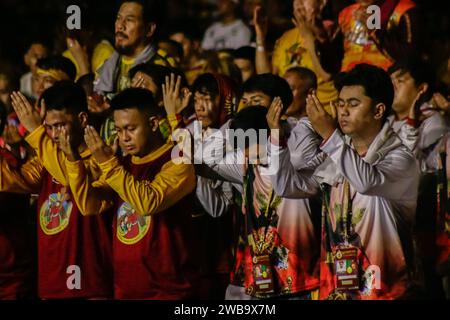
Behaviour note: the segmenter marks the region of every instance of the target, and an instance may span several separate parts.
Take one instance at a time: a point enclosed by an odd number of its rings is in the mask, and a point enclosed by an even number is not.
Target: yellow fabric
[[[176,62],[174,58],[168,55],[168,54],[165,50],[161,49],[159,49],[158,48],[157,53],[161,58],[157,57],[154,60],[154,64],[163,66],[177,68],[179,67]]]
[[[109,59],[114,52],[115,50],[113,46],[107,41],[106,40],[99,43],[98,43],[94,49],[92,56],[91,62],[92,72],[94,73],[102,66],[105,61]]]
[[[304,40],[297,27],[284,33],[281,38],[279,38],[275,46],[272,61],[275,73],[282,77],[289,68],[298,66],[310,69],[317,74],[313,64],[312,59],[306,48],[304,46]],[[325,81],[318,77],[318,85],[317,94],[320,102],[326,106],[331,102],[337,99],[338,95],[337,90],[336,90],[332,81]]]
[[[134,59],[127,59],[126,57],[122,57],[120,65],[119,76],[117,82],[117,87],[119,92],[120,92],[130,87],[131,87],[131,80],[129,77],[129,71],[132,67],[135,61]]]
[[[176,130],[176,129],[180,127],[182,119],[182,117],[175,114],[168,114],[167,117],[167,119],[170,125],[172,132]]]
[[[91,62],[91,72],[95,74],[97,70],[101,67],[106,60],[109,59],[114,52],[113,46],[107,41],[102,41],[95,47],[92,55]],[[76,80],[78,80],[81,76],[80,72],[80,68],[77,62],[70,51],[71,50],[65,50],[62,55],[72,61],[75,66],[76,70]]]
[[[348,71],[358,64],[362,63],[366,63],[377,66],[386,70],[393,64],[393,60],[386,51],[380,51],[374,40],[370,38],[368,32],[362,28],[358,29],[358,22],[354,17],[356,11],[360,8],[361,4],[357,3],[343,9],[339,16],[339,25],[344,36],[344,54],[341,71]],[[401,0],[396,7],[388,22],[387,30],[390,30],[398,25],[403,14],[408,10],[415,6],[414,2],[407,0]]]
[[[37,74],[40,75],[50,76],[51,77],[57,81],[68,80],[70,80],[69,76],[64,72],[60,70],[54,69],[45,70],[40,68],[37,68]]]
[[[0,157],[0,192],[24,193],[25,194],[38,192],[40,189],[40,185],[42,180],[42,176],[44,168],[37,158],[33,158],[28,161],[17,170],[10,167],[5,159]]]
[[[76,80],[78,80],[80,76],[80,68],[77,62],[70,51],[69,50],[65,50],[62,55],[70,60],[75,65],[76,71]]]
[[[65,186],[70,186],[75,201],[82,214],[87,215],[100,214],[112,206],[112,194],[109,190],[101,189],[91,190],[88,185],[100,177],[101,171],[88,149],[80,154],[82,159],[74,164],[80,173],[80,175],[72,173],[76,171],[73,167],[71,171],[67,168],[72,164],[65,155],[50,138],[46,133],[44,126],[40,126],[26,137],[26,141],[36,152],[37,157],[42,164],[52,177]],[[92,197],[100,200],[98,201],[91,201]]]
[[[121,198],[124,201],[132,205],[139,214],[144,215],[152,215],[165,210],[173,205],[189,194],[195,189],[196,179],[194,168],[191,164],[175,164],[171,161],[164,164],[161,170],[152,181],[147,180],[139,181],[130,173],[125,170],[116,157],[115,157],[99,165],[103,173],[99,182],[102,183],[106,182]],[[144,164],[155,160],[174,146],[168,143],[157,150],[142,158],[133,157],[131,161],[135,164]],[[99,186],[102,184],[95,184]]]

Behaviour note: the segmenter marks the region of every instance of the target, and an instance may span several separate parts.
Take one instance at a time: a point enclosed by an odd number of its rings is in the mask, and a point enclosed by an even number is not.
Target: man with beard
[[[166,66],[170,66],[168,61],[162,56],[164,53],[158,50],[156,45],[153,41],[162,11],[161,1],[157,0],[132,0],[130,1],[123,1],[118,12],[115,24],[115,46],[116,52],[99,68],[94,85],[95,96],[89,99],[90,108],[91,112],[102,114],[106,117],[101,129],[101,136],[110,144],[115,138],[114,123],[109,113],[109,104],[105,96],[110,100],[113,95],[127,88],[131,87],[131,80],[129,76],[129,71],[135,66],[144,63],[152,63]]]
[[[115,47],[116,51],[103,65],[98,71],[98,75],[94,85],[94,90],[99,93],[106,95],[122,91],[131,86],[131,81],[128,75],[128,71],[136,65],[147,62],[153,62],[157,64],[168,65],[167,61],[157,53],[157,49],[153,41],[161,13],[161,8],[160,1],[156,0],[133,0],[131,1],[123,1],[118,12],[115,24]]]

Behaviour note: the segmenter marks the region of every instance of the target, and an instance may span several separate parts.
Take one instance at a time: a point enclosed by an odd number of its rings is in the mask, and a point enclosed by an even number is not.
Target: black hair
[[[391,75],[397,71],[401,71],[403,73],[409,73],[414,80],[416,86],[419,86],[424,83],[428,84],[428,89],[424,95],[422,95],[420,100],[423,102],[430,100],[432,96],[435,83],[435,76],[431,67],[427,62],[419,58],[414,56],[409,58],[398,61],[391,66],[388,70],[388,73]]]
[[[284,79],[278,76],[274,75],[270,73],[255,75],[250,78],[243,84],[243,88],[242,92],[245,93],[262,92],[272,98],[279,97],[281,98],[283,105],[283,109],[286,110],[291,104],[293,100],[293,95],[289,85]]]
[[[360,86],[364,88],[365,94],[372,99],[374,105],[381,103],[385,104],[386,109],[382,120],[383,124],[391,112],[394,95],[394,90],[392,82],[388,73],[379,67],[367,64],[358,64],[348,72],[339,73],[335,80],[335,85],[338,91],[340,92],[344,86]]]
[[[5,104],[1,101],[0,102],[0,135],[2,135],[5,127],[6,126],[7,116],[7,112]]]
[[[90,73],[80,77],[76,82],[78,84],[83,88],[87,96],[90,96],[94,91],[94,85],[93,83],[95,79],[95,75],[91,73]]]
[[[179,57],[181,61],[184,57],[184,53],[183,46],[178,42],[171,39],[163,39],[158,42],[160,43],[165,43],[169,45],[170,47],[170,52],[167,52],[168,55],[172,57]]]
[[[245,132],[252,129],[256,130],[258,143],[259,143],[259,134],[260,130],[266,130],[267,134],[271,133],[268,125],[266,117],[268,109],[262,106],[248,106],[239,111],[231,121],[230,125],[230,129],[235,130],[241,129]],[[245,143],[245,147],[248,147],[250,145],[246,139]],[[237,137],[234,138],[237,139]]]
[[[39,106],[42,100],[45,100],[46,111],[55,110],[61,111],[64,110],[69,113],[76,116],[82,112],[88,112],[87,102],[87,98],[86,94],[84,90],[81,86],[70,81],[58,81],[51,87],[44,91],[42,95],[39,100]]]
[[[159,27],[163,20],[165,13],[166,6],[165,5],[165,1],[161,0],[122,0],[119,7],[125,3],[130,2],[140,4],[143,10],[142,14],[144,23],[148,24],[149,23],[155,23]]]
[[[149,63],[142,63],[134,67],[129,71],[129,75],[130,79],[133,79],[137,72],[141,72],[151,77],[155,84],[159,89],[165,82],[165,77],[173,73],[177,76],[181,76],[181,87],[187,87],[187,81],[185,76],[183,72],[178,69]]]
[[[162,112],[155,101],[153,94],[149,91],[145,89],[139,88],[128,88],[115,96],[111,101],[111,110],[113,111],[136,108],[141,112],[146,114],[149,117],[156,116],[160,116]]]
[[[254,47],[248,46],[244,46],[237,49],[233,52],[233,55],[234,59],[243,59],[248,60],[252,62],[252,64],[255,64],[255,56],[256,50]]]
[[[46,70],[54,69],[63,71],[68,76],[70,80],[75,81],[76,75],[76,68],[74,64],[73,64],[71,60],[65,57],[57,55],[39,59],[37,62],[37,67],[41,69]]]
[[[302,67],[292,67],[286,71],[286,73],[290,72],[292,73],[296,73],[300,79],[305,80],[306,80],[308,85],[308,89],[312,89],[316,90],[318,86],[318,82],[316,74],[310,69]]]
[[[210,73],[205,73],[196,78],[192,86],[192,91],[195,95],[195,92],[199,92],[203,94],[209,94],[213,98],[217,97],[219,94],[219,87],[216,78]]]

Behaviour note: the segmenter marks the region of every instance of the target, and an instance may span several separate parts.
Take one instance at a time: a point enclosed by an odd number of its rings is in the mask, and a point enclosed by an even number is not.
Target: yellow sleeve
[[[29,134],[25,139],[28,143],[36,152],[38,158],[45,168],[50,174],[54,178],[63,185],[67,186],[68,184],[66,177],[67,177],[66,170],[64,163],[66,157],[63,152],[59,150],[57,146],[46,133],[43,125],[42,125]]]
[[[182,120],[182,116],[177,114],[168,114],[167,117],[167,119],[169,123],[172,130],[172,132],[179,128],[181,126]]]
[[[114,52],[114,48],[109,42],[104,40],[105,41],[100,42],[95,48],[93,52],[91,62],[92,68],[92,72],[95,73],[102,66],[105,61],[109,59]]]
[[[120,165],[118,159],[115,157],[99,165],[102,170],[104,179],[117,194],[125,201],[132,205],[139,214],[144,215],[152,215],[162,211],[172,206],[194,190],[196,183],[196,178],[194,168],[191,164],[175,164],[171,161],[167,162],[156,176],[153,181],[146,180],[142,181],[138,181]]]
[[[18,169],[14,169],[9,166],[7,162],[0,156],[0,192],[25,193],[25,194],[39,192],[42,179],[42,173],[44,169],[36,157],[28,161]]]
[[[103,213],[113,205],[113,192],[106,183],[102,184],[98,179],[94,185],[96,179],[94,170],[87,170],[85,163],[81,160],[73,162],[66,159],[65,163],[67,171],[67,178],[72,194],[79,209],[83,215],[97,215]]]

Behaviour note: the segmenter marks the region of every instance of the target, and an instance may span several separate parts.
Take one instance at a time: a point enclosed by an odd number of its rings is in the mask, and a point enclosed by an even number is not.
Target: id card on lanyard
[[[342,205],[343,243],[339,244],[333,251],[336,282],[336,290],[341,291],[358,290],[360,285],[359,262],[359,248],[349,244],[349,232],[351,221],[352,200],[349,182],[345,179],[344,184],[343,198]]]
[[[271,192],[264,216],[267,224],[262,225],[252,222],[252,218],[256,222],[256,217],[253,206],[253,187],[254,179],[253,166],[247,166],[247,177],[245,183],[245,191],[246,223],[246,229],[248,233],[248,242],[250,246],[252,255],[253,293],[257,296],[266,296],[274,293],[274,278],[273,267],[270,256],[272,249],[273,251],[271,240],[266,237],[269,227],[272,212],[270,209],[274,196],[273,189]]]

